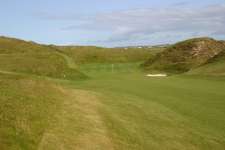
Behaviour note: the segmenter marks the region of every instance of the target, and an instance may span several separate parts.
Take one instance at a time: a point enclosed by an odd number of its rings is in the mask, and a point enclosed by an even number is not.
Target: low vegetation
[[[195,39],[188,40],[186,41],[180,42],[167,48],[166,50],[152,58],[151,58],[146,62],[142,65],[144,66],[146,70],[155,70],[174,73],[181,73],[186,72],[192,69],[196,68],[205,64],[212,58],[217,56],[220,52],[225,50],[225,46],[224,42],[215,40],[210,38],[197,38]]]
[[[47,76],[57,78],[69,79],[73,79],[84,78],[85,76],[75,68],[71,68],[68,64],[67,60],[62,57],[56,50],[48,46],[37,44],[33,42],[28,42],[21,40],[11,38],[1,37],[0,40],[0,61],[1,59],[0,67],[0,71],[16,72],[19,73],[32,74],[42,76]]]
[[[147,59],[155,54],[164,50],[165,49],[160,47],[150,48],[146,47],[142,48],[106,48],[90,46],[59,46],[55,48],[57,48],[62,52],[69,56],[73,58],[74,62],[78,64],[97,63],[121,63],[138,62],[147,60]]]
[[[189,71],[187,74],[192,74],[205,75],[224,76],[225,74],[225,50],[221,52],[217,55],[211,59],[205,64],[204,65],[197,68]]]
[[[63,95],[59,88],[53,84],[46,81],[35,80],[26,76],[12,75],[8,75],[0,74],[0,123],[0,146],[2,150],[20,150],[18,149],[29,150],[36,149],[44,133],[49,127],[50,121],[54,120],[53,116],[58,110],[62,102]]]

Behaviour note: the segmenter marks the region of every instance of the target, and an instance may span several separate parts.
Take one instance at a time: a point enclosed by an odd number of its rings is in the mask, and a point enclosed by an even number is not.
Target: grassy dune
[[[90,46],[57,46],[59,47],[55,47],[60,50],[60,51],[73,58],[74,62],[78,64],[97,63],[121,63],[138,62],[147,60],[147,59],[155,54],[164,50],[164,48],[115,48],[105,48]]]
[[[208,61],[216,56],[221,52],[225,50],[225,46],[224,42],[215,40],[210,38],[195,38],[190,40],[182,41],[170,46],[161,53],[160,53],[154,57],[151,58],[143,64],[143,66],[146,70],[153,71],[157,71],[173,73],[182,73],[187,72],[192,69],[194,69],[206,64]]]
[[[106,138],[106,130],[101,119],[99,116],[97,111],[100,104],[98,100],[98,94],[89,91],[65,88],[51,81],[47,81],[38,79],[31,78],[27,76],[11,75],[0,74],[0,143],[1,150],[47,150],[66,149],[70,150],[77,149],[90,149],[90,147],[94,147],[94,149],[111,149],[110,140]]]
[[[187,74],[191,74],[206,75],[220,76],[224,76],[225,74],[225,50],[223,51],[215,57],[209,60],[205,65],[201,66],[198,68],[192,70],[187,73]]]
[[[36,149],[38,144],[42,137],[45,131],[49,126],[51,120],[54,120],[53,115],[58,109],[60,105],[63,95],[60,91],[57,86],[46,81],[42,81],[34,80],[28,77],[24,77],[15,75],[6,75],[0,74],[0,111],[0,146],[2,150],[20,150]]]
[[[21,40],[9,38],[1,37],[0,40],[0,61],[1,59],[0,67],[0,71],[18,72],[19,73],[32,74],[42,76],[47,76],[56,78],[71,79],[75,79],[84,78],[85,76],[81,73],[74,67],[71,67],[69,60],[65,59],[66,56],[58,52],[54,49],[48,46],[38,44]]]

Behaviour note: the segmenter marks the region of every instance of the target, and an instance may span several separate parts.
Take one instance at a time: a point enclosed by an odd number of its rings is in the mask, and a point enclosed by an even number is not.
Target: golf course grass
[[[224,90],[225,86],[225,79],[224,77],[190,76],[176,76],[157,78],[150,78],[145,76],[146,74],[137,69],[124,71],[115,69],[114,72],[110,71],[110,64],[107,71],[103,71],[102,66],[96,65],[88,65],[97,70],[94,71],[88,68],[90,79],[83,81],[78,81],[70,83],[70,87],[87,91],[91,91],[99,94],[98,100],[101,104],[98,108],[98,114],[103,122],[107,132],[107,136],[110,140],[113,148],[118,150],[125,149],[200,149],[204,150],[211,149],[225,149],[225,94]],[[124,66],[120,64],[120,68],[126,68],[127,64]],[[105,70],[107,69],[106,64]]]

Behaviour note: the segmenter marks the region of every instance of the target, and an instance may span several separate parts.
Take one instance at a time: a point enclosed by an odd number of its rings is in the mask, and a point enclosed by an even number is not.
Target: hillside
[[[4,37],[0,37],[0,71],[4,71],[21,73],[38,75],[42,76],[46,76],[58,78],[73,79],[82,78],[84,75],[78,71],[75,67],[73,68],[69,67],[67,62],[65,58],[61,54],[51,47],[43,45],[38,44],[33,42],[29,42],[17,39]]]
[[[207,63],[202,66],[199,67],[195,69],[189,71],[187,74],[191,74],[194,75],[192,74],[205,75],[225,75],[225,50],[224,50],[214,57],[210,59],[209,60]]]
[[[0,145],[0,150],[54,150],[62,147],[67,150],[80,149],[79,145],[86,146],[80,138],[84,134],[91,133],[94,125],[97,130],[95,120],[89,120],[87,116],[94,115],[92,106],[89,102],[94,103],[94,99],[90,99],[92,94],[81,90],[69,89],[51,81],[47,81],[42,79],[38,79],[30,76],[1,74],[0,72]],[[96,138],[93,130],[93,135],[89,134],[91,136]]]
[[[64,96],[64,95],[57,86],[46,81],[34,80],[31,78],[26,76],[10,75],[5,75],[0,73],[0,122],[1,120],[0,129],[0,145],[1,149],[5,150],[10,149],[10,150],[23,149],[31,149],[37,149],[38,144],[43,135],[45,131],[49,126],[49,123],[55,119],[53,115],[58,110]]]
[[[225,44],[221,41],[217,41],[213,39],[209,38],[194,38],[196,39],[185,40],[187,41],[180,42],[169,47],[166,50],[145,62],[143,65],[146,70],[155,70],[174,73],[181,73],[189,71],[191,69],[193,69],[203,65],[209,61],[211,59],[216,56],[222,51],[225,49]]]
[[[65,54],[73,58],[74,62],[78,64],[97,63],[120,63],[137,62],[146,61],[148,58],[156,53],[163,51],[164,49],[163,47],[155,48],[150,48],[146,47],[140,48],[107,48],[91,46],[53,46],[58,49]]]
[[[146,61],[150,57],[152,57],[158,53],[164,50],[164,47],[144,47],[112,48],[107,48],[91,46],[66,46],[44,45],[39,44],[34,42],[30,42],[18,39],[5,37],[0,37],[0,57],[1,61],[0,66],[0,72],[29,74],[52,77],[56,78],[71,79],[85,78],[86,76],[81,72],[83,68],[89,68],[89,64],[100,64],[98,63],[110,64],[109,68],[111,71],[111,63],[117,64],[119,65],[115,65],[115,69],[121,66],[128,66],[125,68],[129,68],[129,64],[135,64]]]

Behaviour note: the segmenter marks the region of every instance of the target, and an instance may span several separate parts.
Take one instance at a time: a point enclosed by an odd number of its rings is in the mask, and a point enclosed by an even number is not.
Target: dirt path
[[[4,74],[15,75],[21,75],[23,73],[19,73],[8,71],[0,70],[0,73]]]
[[[49,128],[45,133],[40,141],[39,145],[38,150],[81,150],[113,150],[113,145],[109,137],[108,137],[106,128],[98,111],[98,108],[101,107],[101,104],[98,97],[96,93],[88,91],[80,90],[66,90],[62,89],[65,94],[70,97],[70,99],[66,99],[63,103],[62,107],[56,115],[54,120]]]
[[[72,69],[77,69],[78,67],[75,63],[72,58],[63,53],[56,50],[56,53],[64,58],[67,63],[68,67]]]

